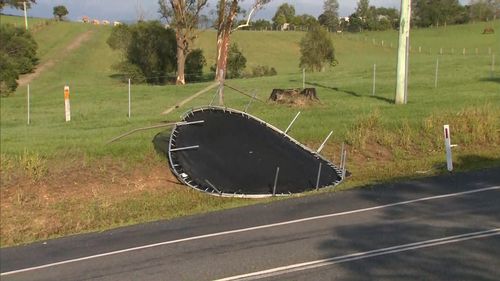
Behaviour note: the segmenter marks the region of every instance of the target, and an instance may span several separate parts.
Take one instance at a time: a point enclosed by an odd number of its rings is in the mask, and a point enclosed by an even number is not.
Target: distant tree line
[[[347,17],[340,17],[338,13],[339,7],[338,0],[324,0],[322,13],[317,18],[307,14],[296,14],[296,9],[292,4],[286,3],[279,6],[271,20],[260,19],[252,22],[246,29],[259,30],[308,30],[318,23],[330,32],[339,31],[359,32],[369,30],[380,30],[397,29],[399,25],[399,12],[396,8],[376,7],[370,4],[370,0],[358,0],[355,12]],[[472,0],[464,6],[457,0],[412,0],[412,25],[419,27],[443,26],[449,24],[462,24],[475,21],[491,21],[500,17],[500,0]],[[200,28],[211,28],[210,18],[206,15],[201,15]],[[241,24],[243,20],[234,24]]]

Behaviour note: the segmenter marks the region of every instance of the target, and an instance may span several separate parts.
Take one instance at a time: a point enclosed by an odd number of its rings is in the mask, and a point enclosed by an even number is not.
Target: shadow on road
[[[317,245],[318,250],[323,253],[323,259],[411,243],[492,229],[500,226],[500,217],[498,213],[499,190],[484,192],[429,201],[425,201],[377,210],[376,219],[371,220],[353,217],[350,221],[331,230],[331,239],[323,241]],[[390,254],[337,264],[334,269],[344,280],[498,280],[499,268],[494,266],[500,253],[500,236],[493,236],[444,245]],[[450,175],[441,176],[437,183],[422,181],[415,183],[400,183],[390,192],[382,192],[387,186],[374,186],[365,192],[359,192],[360,199],[375,205],[381,205],[390,202],[400,202],[420,196],[408,196],[417,190],[430,190],[447,185],[446,193],[465,191],[466,186],[484,187],[498,185],[498,177],[492,180],[479,176],[473,179],[467,179],[466,175]],[[468,155],[458,160],[465,162],[485,160],[478,156]],[[496,168],[491,173],[499,173],[500,169]],[[493,157],[490,161],[499,161]]]

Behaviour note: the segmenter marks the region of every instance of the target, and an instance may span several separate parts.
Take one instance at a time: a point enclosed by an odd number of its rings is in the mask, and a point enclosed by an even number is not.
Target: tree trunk
[[[225,1],[220,1],[220,5],[221,9],[219,17],[219,25],[218,29],[217,40],[216,73],[215,80],[223,84],[227,73],[227,61],[230,39],[231,29],[237,12],[238,4],[238,0],[232,0],[230,9],[227,19],[224,15],[225,12],[223,8],[225,4]],[[224,94],[223,87],[220,87],[219,92],[219,105],[224,105]]]
[[[186,45],[182,37],[177,37],[177,72],[176,85],[183,85],[186,83],[185,80],[185,70],[186,52],[185,53]]]

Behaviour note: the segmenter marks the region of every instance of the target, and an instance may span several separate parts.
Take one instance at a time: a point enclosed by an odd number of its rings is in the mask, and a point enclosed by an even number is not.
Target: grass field
[[[176,183],[163,160],[154,152],[151,142],[154,131],[137,134],[111,145],[104,145],[107,140],[131,129],[151,125],[166,120],[179,120],[179,115],[190,107],[209,104],[213,94],[209,93],[167,116],[159,115],[163,110],[209,84],[203,83],[180,86],[169,85],[163,86],[132,85],[132,119],[127,118],[127,86],[113,77],[112,66],[120,57],[105,44],[111,28],[73,23],[50,23],[33,33],[39,45],[40,61],[53,60],[57,63],[31,83],[31,124],[27,126],[26,107],[26,88],[21,86],[13,96],[1,99],[1,225],[2,246],[73,233],[103,229],[122,225],[190,214],[260,202],[234,199],[222,199],[200,194]],[[306,74],[307,85],[317,89],[322,104],[300,108],[254,102],[249,112],[283,129],[298,110],[303,112],[290,135],[315,148],[332,129],[334,134],[323,154],[337,162],[341,143],[349,143],[348,168],[354,175],[341,189],[368,183],[443,172],[442,124],[451,124],[453,142],[459,144],[454,154],[457,170],[463,170],[500,164],[500,40],[498,35],[481,35],[485,22],[467,25],[413,31],[410,61],[409,104],[402,106],[391,104],[394,97],[397,31],[339,35],[332,34],[339,65],[324,72]],[[249,92],[256,91],[261,99],[267,99],[273,88],[302,88],[302,76],[298,64],[300,54],[298,44],[304,34],[300,32],[262,32],[238,31],[232,37],[239,45],[248,61],[247,69],[260,64],[277,68],[278,76],[231,80],[227,83]],[[211,31],[201,32],[197,45],[204,50],[208,64],[212,64],[215,53],[215,33]],[[57,59],[62,49],[80,34],[92,30],[90,40],[63,59]],[[67,83],[71,88],[72,122],[64,122],[63,87]],[[226,106],[242,109],[248,101],[245,97],[226,90]],[[377,65],[376,95],[372,96],[373,63]],[[434,88],[435,64],[439,57],[439,74],[438,89]],[[1,16],[1,23],[14,22],[20,18]],[[497,59],[495,70],[491,71],[492,57],[489,50]],[[500,31],[500,21],[494,23],[495,30]]]

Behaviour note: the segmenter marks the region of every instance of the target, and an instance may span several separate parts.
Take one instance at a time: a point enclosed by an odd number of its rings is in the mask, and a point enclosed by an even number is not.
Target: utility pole
[[[23,3],[24,14],[25,22],[25,27],[27,31],[28,29],[28,25],[27,12],[27,8],[25,0]]]
[[[401,16],[399,32],[398,60],[397,67],[396,91],[395,102],[397,104],[405,104],[407,99],[408,81],[408,69],[409,47],[410,18],[411,16],[411,0],[401,0]]]

